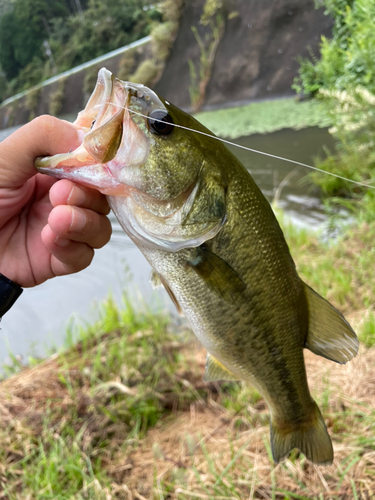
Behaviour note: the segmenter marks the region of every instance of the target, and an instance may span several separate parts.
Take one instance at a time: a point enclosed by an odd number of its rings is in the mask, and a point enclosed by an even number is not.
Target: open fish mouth
[[[83,132],[82,144],[75,150],[64,154],[59,154],[52,157],[38,158],[35,163],[37,171],[59,178],[66,178],[90,187],[94,187],[107,195],[113,195],[126,194],[126,188],[117,179],[118,170],[127,164],[141,163],[146,157],[148,149],[146,136],[133,121],[128,108],[132,96],[145,87],[122,81],[114,77],[111,72],[103,67],[99,72],[95,88],[84,110],[79,113],[74,123],[78,130]]]

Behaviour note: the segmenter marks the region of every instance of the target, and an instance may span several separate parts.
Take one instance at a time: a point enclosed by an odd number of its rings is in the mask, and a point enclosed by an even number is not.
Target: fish
[[[358,353],[358,340],[354,331],[339,311],[301,280],[280,227],[270,205],[248,172],[232,153],[195,119],[143,85],[119,80],[103,67],[99,72],[96,86],[84,110],[78,114],[75,125],[84,132],[82,144],[72,152],[37,159],[35,165],[39,172],[95,188],[107,196],[110,206],[123,229],[142,252],[153,269],[153,283],[163,285],[179,312],[186,316],[196,336],[207,350],[204,380],[243,380],[255,386],[266,402],[270,413],[270,440],[274,462],[278,463],[297,447],[310,462],[323,465],[333,462],[333,447],[322,414],[309,392],[303,352],[305,348],[336,363],[346,363]]]

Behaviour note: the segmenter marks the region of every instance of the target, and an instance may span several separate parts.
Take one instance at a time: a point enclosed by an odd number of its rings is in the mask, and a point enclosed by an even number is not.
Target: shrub
[[[159,71],[159,67],[155,61],[150,59],[147,59],[141,63],[134,74],[129,77],[132,82],[136,83],[140,83],[147,86],[152,86],[158,75]]]

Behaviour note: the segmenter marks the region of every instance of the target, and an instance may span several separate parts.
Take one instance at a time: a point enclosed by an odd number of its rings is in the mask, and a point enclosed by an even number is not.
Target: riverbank
[[[100,321],[70,339],[64,351],[30,368],[24,369],[0,384],[0,498],[12,500],[17,498],[70,499],[98,498],[151,499],[223,499],[264,498],[308,500],[370,498],[375,489],[373,456],[375,411],[371,402],[374,377],[375,350],[369,348],[374,342],[374,315],[368,308],[375,289],[370,266],[375,225],[364,223],[346,231],[342,239],[334,244],[322,244],[317,236],[293,226],[279,214],[284,231],[302,278],[344,312],[360,335],[363,345],[357,358],[345,366],[335,364],[306,352],[307,369],[312,392],[323,412],[334,444],[336,459],[331,467],[313,467],[296,453],[275,468],[270,460],[268,414],[265,403],[253,387],[235,383],[202,383],[205,354],[186,327],[174,323],[168,316],[137,312],[127,300],[121,309],[110,300],[103,305]]]

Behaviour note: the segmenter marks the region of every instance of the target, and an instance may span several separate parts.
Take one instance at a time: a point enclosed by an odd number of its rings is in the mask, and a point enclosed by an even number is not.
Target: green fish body
[[[86,132],[82,146],[74,152],[36,161],[40,171],[95,187],[107,195],[112,209],[124,229],[141,250],[154,270],[154,279],[162,283],[179,311],[187,317],[195,334],[208,352],[204,380],[244,380],[254,385],[265,399],[270,410],[271,424],[271,443],[274,460],[278,462],[294,448],[300,449],[308,459],[317,464],[331,463],[333,459],[332,445],[319,409],[309,393],[303,354],[304,347],[335,362],[345,363],[357,353],[358,341],[351,327],[337,310],[305,284],[299,277],[282,232],[270,206],[248,172],[230,151],[219,141],[198,133],[213,135],[193,118],[167,102],[145,87],[115,79],[105,70],[101,70],[97,86],[85,110],[78,117],[76,124]],[[198,132],[174,127],[175,124]],[[94,127],[89,128],[92,119],[96,119]]]

